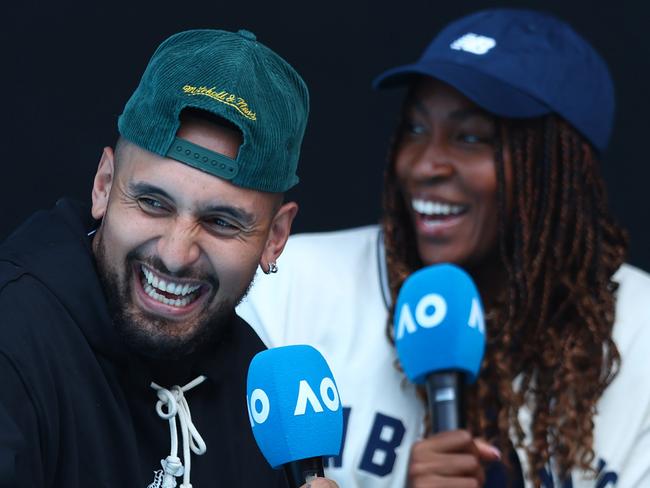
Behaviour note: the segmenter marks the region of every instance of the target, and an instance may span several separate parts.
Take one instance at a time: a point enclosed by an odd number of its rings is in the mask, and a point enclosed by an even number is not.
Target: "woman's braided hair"
[[[495,154],[499,216],[499,253],[505,278],[494,302],[487,305],[487,345],[479,381],[468,390],[468,424],[475,435],[490,435],[506,451],[510,448],[509,433],[516,433],[515,445],[525,448],[536,486],[542,485],[538,475],[552,456],[561,475],[565,477],[574,466],[589,470],[594,459],[593,430],[597,402],[616,373],[621,359],[611,335],[615,317],[615,283],[611,277],[624,261],[628,239],[607,210],[604,182],[599,172],[599,162],[590,144],[565,121],[554,115],[526,120],[498,120]],[[396,175],[394,157],[400,142],[398,132],[390,154],[383,195],[384,215],[383,221],[389,282],[393,303],[405,278],[423,265],[418,255],[414,231]],[[530,439],[524,443],[524,432],[516,414],[524,403],[531,406]],[[512,169],[512,188],[506,188],[504,154],[508,156]],[[388,334],[392,338],[390,318]]]

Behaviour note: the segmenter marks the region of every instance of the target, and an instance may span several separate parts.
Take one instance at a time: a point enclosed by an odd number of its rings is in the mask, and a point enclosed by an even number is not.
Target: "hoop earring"
[[[278,272],[278,267],[276,263],[274,262],[270,262],[269,264],[269,268],[268,273],[274,274]]]

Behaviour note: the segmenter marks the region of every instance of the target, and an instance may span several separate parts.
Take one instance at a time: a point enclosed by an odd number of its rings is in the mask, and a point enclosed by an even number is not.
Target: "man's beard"
[[[179,327],[179,322],[157,316],[137,308],[132,298],[133,294],[132,290],[133,282],[131,275],[134,261],[146,261],[152,268],[166,271],[160,259],[143,259],[135,250],[126,255],[124,263],[125,275],[124,283],[120,283],[118,273],[110,267],[101,235],[97,235],[94,239],[100,239],[96,248],[96,258],[100,279],[106,297],[109,315],[111,316],[113,325],[125,344],[134,352],[152,359],[179,359],[215,345],[222,333],[232,321],[235,307],[247,292],[248,288],[241,293],[235,300],[223,300],[212,313],[199,315],[191,320],[196,321],[191,332],[177,334],[169,333]],[[202,277],[202,281],[208,281],[212,283],[211,299],[217,292],[220,283],[213,277]]]

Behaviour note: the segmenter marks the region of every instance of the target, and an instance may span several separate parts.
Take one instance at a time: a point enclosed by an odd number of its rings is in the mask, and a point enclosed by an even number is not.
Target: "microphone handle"
[[[465,420],[464,395],[464,373],[457,371],[443,371],[429,374],[426,379],[426,387],[431,425],[432,433],[436,433],[465,428],[466,424]]]
[[[298,488],[315,477],[324,477],[323,457],[319,456],[299,460],[288,463],[284,465],[284,469],[290,488]]]

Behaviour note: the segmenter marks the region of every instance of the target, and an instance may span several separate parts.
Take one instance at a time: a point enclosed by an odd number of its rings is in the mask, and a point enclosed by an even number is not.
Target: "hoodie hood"
[[[0,260],[16,266],[16,275],[27,274],[41,282],[61,302],[72,319],[78,326],[92,348],[115,362],[129,367],[136,382],[148,387],[153,377],[158,381],[180,376],[186,381],[200,374],[204,374],[214,381],[218,381],[228,369],[227,365],[230,357],[229,346],[248,334],[247,327],[234,313],[230,326],[226,326],[212,352],[198,352],[187,357],[172,361],[167,359],[155,360],[146,359],[132,353],[113,326],[102,285],[99,279],[92,246],[92,235],[100,223],[92,218],[89,206],[64,197],[51,209],[37,212],[26,221],[0,245]],[[0,290],[4,284],[0,281]]]
[[[52,209],[37,212],[12,233],[0,246],[0,260],[11,263],[20,269],[22,274],[28,274],[37,279],[53,293],[64,306],[72,318],[79,326],[93,348],[117,360],[126,358],[127,351],[112,327],[102,287],[96,272],[96,267],[91,245],[92,239],[87,235],[99,225],[92,217],[89,206],[69,199],[60,199]]]

